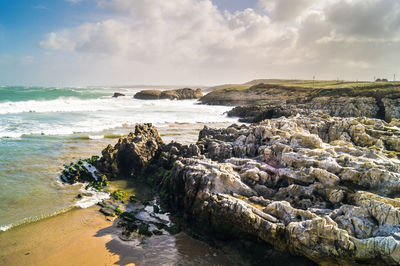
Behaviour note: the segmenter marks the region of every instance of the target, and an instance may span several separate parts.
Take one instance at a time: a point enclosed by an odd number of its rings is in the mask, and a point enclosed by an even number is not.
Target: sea
[[[133,95],[144,88],[139,87],[119,88],[96,88],[78,87],[70,88],[1,86],[0,91],[0,233],[15,227],[67,212],[76,208],[87,208],[108,197],[107,193],[93,192],[92,196],[81,199],[75,197],[83,191],[84,184],[64,185],[59,177],[64,165],[79,159],[101,154],[101,150],[109,144],[114,145],[118,139],[133,131],[136,123],[154,123],[166,143],[173,140],[183,143],[196,142],[199,131],[206,125],[218,127],[236,123],[236,119],[227,117],[226,113],[230,107],[201,105],[195,100],[135,100]],[[111,97],[115,91],[127,95],[116,98]]]

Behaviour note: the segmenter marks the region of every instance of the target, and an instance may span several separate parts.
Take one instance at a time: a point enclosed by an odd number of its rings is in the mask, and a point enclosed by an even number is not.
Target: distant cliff
[[[269,118],[302,114],[306,115],[312,112],[318,112],[332,116],[347,117],[358,117],[363,116],[382,119],[389,122],[394,118],[400,118],[400,83],[386,83],[366,82],[362,83],[350,82],[318,82],[306,81],[295,83],[295,81],[286,81],[289,83],[276,83],[266,84],[262,83],[257,85],[242,87],[245,85],[219,88],[211,92],[200,99],[203,104],[221,105],[242,106],[236,108],[229,113],[232,116],[238,116],[243,118],[243,121],[250,122],[257,122]]]

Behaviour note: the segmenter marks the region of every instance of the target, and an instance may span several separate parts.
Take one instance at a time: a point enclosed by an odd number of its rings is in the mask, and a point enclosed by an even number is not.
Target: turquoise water
[[[197,105],[195,101],[172,101],[168,100],[152,101],[136,100],[132,97],[140,88],[68,88],[12,87],[0,87],[0,230],[6,230],[17,225],[38,220],[67,211],[75,207],[89,207],[105,195],[93,195],[92,199],[76,200],[76,195],[81,191],[82,185],[71,186],[62,184],[58,178],[63,165],[71,161],[97,154],[109,143],[113,144],[117,141],[115,137],[122,136],[133,130],[136,123],[150,122],[156,125],[166,140],[177,139],[188,142],[196,139],[198,130],[205,124],[231,123],[236,121],[223,115],[229,108],[225,107]],[[128,96],[116,98],[111,97],[115,90],[124,93]]]
[[[46,101],[47,100],[53,100],[57,99],[61,97],[76,97],[82,99],[92,99],[100,97],[109,95],[109,91],[102,89],[73,88],[56,88],[52,87],[48,88],[38,87],[29,87],[7,86],[2,86],[0,89],[1,101],[7,101],[14,102],[34,100]]]

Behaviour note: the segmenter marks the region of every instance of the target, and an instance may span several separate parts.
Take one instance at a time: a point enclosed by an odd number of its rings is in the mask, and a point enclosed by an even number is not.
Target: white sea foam
[[[105,138],[104,137],[104,135],[89,135],[89,139],[96,140]]]
[[[12,229],[12,224],[9,225],[1,226],[0,227],[0,231],[4,231],[2,232],[9,230],[11,227]]]
[[[117,107],[115,99],[107,98],[93,99],[87,100],[75,98],[58,98],[60,99],[45,101],[40,101],[34,100],[14,102],[6,102],[0,103],[0,114],[8,114],[31,113],[40,113],[63,112],[93,112],[103,110],[111,110]]]
[[[175,101],[165,100],[149,101],[135,100],[130,97],[114,98],[108,97],[99,99],[92,100],[70,99],[60,99],[52,101],[29,101],[33,103],[31,105],[26,102],[6,103],[0,103],[0,115],[4,117],[4,125],[0,120],[0,137],[18,138],[24,135],[71,135],[77,133],[81,134],[86,133],[89,139],[100,139],[104,137],[104,130],[110,130],[121,127],[130,127],[137,123],[151,122],[157,126],[161,126],[169,123],[193,123],[202,122],[206,123],[221,122],[235,122],[236,119],[228,118],[224,113],[231,108],[222,106],[213,106],[197,105],[195,100]],[[25,113],[29,110],[34,111],[33,113]],[[42,115],[41,112],[50,112]]]
[[[51,213],[43,214],[31,217],[27,217],[14,223],[13,223],[6,225],[0,225],[0,231],[4,231],[3,232],[15,227],[25,224],[33,223],[41,220],[44,219],[56,216],[67,212],[74,208],[76,206],[71,206],[63,208]]]
[[[109,199],[110,197],[109,193],[102,192],[98,191],[92,189],[86,190],[83,188],[82,187],[81,191],[86,193],[90,193],[92,195],[90,196],[84,196],[82,199],[75,203],[75,206],[78,207],[83,208],[87,208],[92,206],[105,199]]]

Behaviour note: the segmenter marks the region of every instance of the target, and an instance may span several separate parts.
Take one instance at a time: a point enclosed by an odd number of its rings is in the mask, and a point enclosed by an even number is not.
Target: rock
[[[171,204],[184,211],[187,221],[197,226],[204,224],[212,224],[214,228],[204,230],[229,235],[250,234],[265,241],[280,250],[288,250],[293,253],[305,256],[319,263],[354,263],[358,260],[373,261],[379,260],[383,263],[392,264],[400,262],[396,254],[398,227],[399,222],[397,212],[400,202],[389,197],[400,191],[399,160],[386,157],[385,151],[371,150],[362,147],[367,143],[355,136],[366,134],[373,143],[378,138],[385,140],[389,129],[383,129],[387,126],[379,120],[297,117],[297,118],[269,120],[260,125],[254,125],[241,131],[204,129],[200,134],[198,145],[204,147],[203,153],[214,160],[204,159],[182,159],[176,162],[172,172],[170,184],[168,190],[173,199]],[[353,137],[353,143],[346,149],[335,145],[335,140],[346,132]],[[268,148],[276,159],[264,158],[264,154],[254,154],[245,147],[251,143],[258,150]],[[353,187],[359,185],[371,191],[368,196],[360,192],[353,192]],[[260,174],[265,169],[270,173],[262,179]],[[242,155],[249,159],[236,159],[235,155]],[[264,162],[274,162],[268,168]],[[358,174],[349,175],[350,169]],[[235,144],[240,152],[235,153]],[[271,138],[277,135],[281,138]],[[346,153],[347,159],[342,159]],[[262,195],[262,200],[256,200]]]
[[[148,100],[155,100],[160,99],[161,93],[161,91],[159,90],[144,90],[135,94],[134,97],[135,99]]]
[[[102,151],[102,158],[98,161],[96,165],[102,172],[106,174],[108,178],[117,178],[121,174],[128,176],[137,174],[156,156],[160,149],[165,145],[159,136],[157,131],[152,124],[143,124],[135,126],[135,132],[130,134],[125,138],[119,139],[118,143],[113,147],[109,145],[107,148]]]
[[[109,208],[105,207],[101,207],[103,208],[100,208],[100,212],[106,216],[115,216],[115,214],[114,209]]]
[[[167,91],[163,91],[161,94],[160,99],[171,99],[169,100],[175,99],[179,100],[190,99],[197,99],[201,98],[203,94],[202,93],[201,89],[196,89],[196,90],[188,88],[184,88],[184,89],[173,90]]]
[[[225,239],[246,239],[265,242],[278,250],[306,257],[320,264],[346,265],[361,263],[394,265],[400,263],[400,164],[397,139],[400,139],[400,130],[396,121],[391,123],[371,118],[334,117],[323,115],[302,115],[266,120],[261,123],[247,126],[234,125],[223,129],[204,128],[199,134],[198,143],[188,146],[173,142],[167,145],[162,142],[156,130],[151,124],[137,125],[135,132],[124,139],[120,139],[115,147],[109,146],[103,151],[103,156],[97,163],[100,170],[112,177],[123,176],[140,177],[154,186],[166,206],[181,217],[198,232]],[[140,229],[137,223],[127,234],[127,238],[160,229],[147,227]]]
[[[136,94],[135,94],[134,98],[139,99],[147,100],[168,99],[173,100],[198,99],[203,96],[201,89],[182,88],[184,89],[170,90],[161,91],[157,90],[147,90],[141,91]]]
[[[120,216],[120,218],[117,223],[118,227],[122,228],[122,235],[119,237],[123,240],[129,241],[139,237],[151,237],[152,235],[175,234],[179,232],[179,225],[175,224],[170,220],[169,215],[157,212],[152,212],[155,206],[159,209],[159,205],[155,205],[151,206],[149,205],[145,206],[137,204],[130,207],[130,211],[123,212]],[[155,204],[155,199],[148,204]]]
[[[386,98],[382,99],[382,101],[383,104],[385,109],[385,120],[389,122],[393,120],[392,119],[396,118],[399,119],[400,117],[400,99],[395,99]]]
[[[127,95],[117,92],[115,92],[112,97],[117,98],[118,97],[125,96]]]
[[[283,116],[287,117],[294,116],[298,114],[302,115],[321,114],[340,117],[364,117],[384,119],[389,122],[393,119],[400,119],[400,113],[399,105],[400,97],[400,88],[398,84],[387,84],[385,85],[373,83],[364,87],[347,87],[349,86],[329,88],[329,87],[318,88],[302,86],[271,84],[263,84],[261,83],[246,89],[217,89],[202,97],[200,100],[203,104],[213,104],[230,106],[235,105],[236,107],[229,111],[228,115],[234,117],[240,117],[240,121],[252,123],[260,122],[265,119],[276,118]]]

